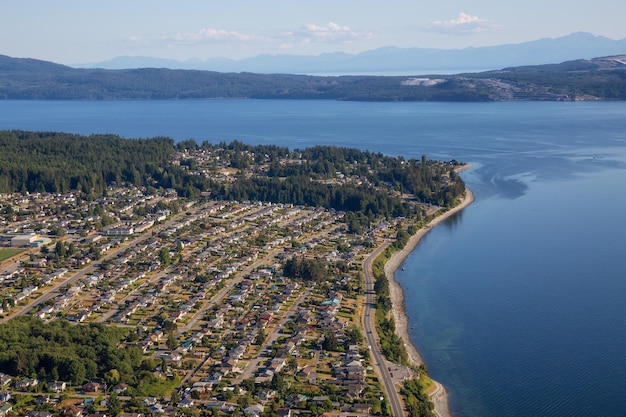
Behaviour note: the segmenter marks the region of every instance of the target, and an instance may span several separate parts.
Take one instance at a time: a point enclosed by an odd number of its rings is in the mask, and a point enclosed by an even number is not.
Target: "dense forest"
[[[21,59],[0,55],[0,99],[93,100],[150,99],[252,98],[261,99],[318,99],[368,101],[470,101],[535,100],[626,99],[626,66],[621,59],[611,57],[571,61],[560,64],[509,68],[497,71],[467,74],[422,76],[416,79],[405,76],[316,76],[281,74],[221,73],[208,71],[159,69],[151,68],[122,70],[78,69],[34,59]],[[421,83],[421,79],[437,80],[432,83]]]
[[[449,207],[466,190],[463,181],[456,174],[457,161],[445,163],[428,160],[424,155],[420,160],[386,156],[382,154],[345,148],[319,146],[298,151],[267,145],[252,146],[238,142],[214,144],[188,141],[175,144],[170,138],[126,139],[111,135],[94,135],[88,136],[46,132],[0,131],[0,192],[66,192],[78,189],[87,199],[105,195],[109,186],[128,186],[175,189],[181,197],[199,198],[204,191],[214,198],[241,201],[261,201],[323,207],[347,212],[353,233],[377,216],[394,217],[418,214],[414,201]],[[226,181],[216,181],[222,170],[234,170],[238,173]]]
[[[55,320],[47,323],[29,316],[21,316],[0,325],[0,371],[8,374],[36,377],[44,381],[60,380],[78,384],[97,378],[107,379],[111,382],[139,383],[136,374],[141,367],[143,356],[139,346],[118,347],[119,343],[129,334],[128,329],[96,324],[82,325],[74,325],[64,320]]]
[[[299,279],[306,281],[313,281],[317,283],[322,282],[328,278],[325,264],[318,259],[309,259],[301,257],[292,257],[285,262],[283,266],[283,275],[290,278]]]
[[[175,188],[183,192],[185,187],[203,188],[202,184],[195,183],[193,178],[168,162],[174,152],[174,141],[167,138],[159,138],[130,140],[111,135],[98,135],[86,136],[48,132],[0,131],[0,192],[67,192],[71,190],[77,190],[87,195],[102,195],[110,184],[132,184],[138,186],[149,185],[166,188]]]

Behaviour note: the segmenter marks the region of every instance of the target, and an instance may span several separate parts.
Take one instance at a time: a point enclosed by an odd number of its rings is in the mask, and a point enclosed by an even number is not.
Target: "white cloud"
[[[161,46],[172,47],[186,46],[191,47],[205,45],[242,49],[247,48],[257,48],[261,50],[285,50],[309,47],[328,44],[345,45],[360,41],[376,38],[372,32],[354,30],[347,26],[343,26],[330,21],[327,25],[307,24],[296,30],[254,31],[243,32],[216,28],[204,28],[194,32],[182,32],[149,38],[140,36],[134,36],[129,39],[130,43],[137,47],[141,45],[155,47]]]
[[[365,40],[374,38],[373,33],[364,31],[356,31],[347,26],[342,26],[333,22],[329,22],[328,24],[322,26],[314,24],[307,24],[298,30],[293,32],[289,32],[286,36],[291,38],[295,41],[299,41],[302,43],[325,42],[332,43],[347,43],[360,40]]]
[[[286,50],[306,47],[316,44],[341,44],[345,45],[360,41],[370,40],[376,37],[372,32],[354,30],[347,26],[342,26],[332,21],[325,25],[307,24],[297,30],[285,32],[273,38],[279,42],[278,48],[282,50]]]
[[[473,33],[480,33],[489,31],[496,28],[496,25],[489,21],[463,12],[460,12],[456,19],[444,20],[436,20],[427,28],[430,30],[439,32],[456,34]]]
[[[247,34],[235,31],[231,31],[222,29],[208,28],[204,28],[195,32],[181,32],[173,35],[163,36],[162,40],[170,44],[193,45],[198,44],[218,42],[244,42],[261,41],[266,40],[264,37],[252,34]]]

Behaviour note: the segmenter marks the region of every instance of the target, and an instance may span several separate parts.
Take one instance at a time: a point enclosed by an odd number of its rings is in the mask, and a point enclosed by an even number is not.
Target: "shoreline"
[[[428,223],[426,227],[422,228],[409,238],[408,242],[402,250],[394,253],[384,267],[384,272],[389,284],[390,297],[392,305],[392,313],[395,321],[396,333],[403,341],[408,355],[409,361],[412,365],[418,366],[424,363],[424,362],[416,347],[411,342],[408,330],[408,318],[405,311],[403,288],[395,280],[395,271],[399,268],[406,258],[415,248],[420,241],[430,230],[443,221],[458,212],[469,206],[474,200],[474,195],[472,191],[466,187],[465,198],[461,203],[450,210],[436,217]],[[449,410],[447,392],[442,384],[433,381],[436,386],[435,391],[430,395],[431,399],[435,406],[435,411],[438,416],[443,417],[451,417]],[[472,165],[464,167],[464,169],[470,168]]]

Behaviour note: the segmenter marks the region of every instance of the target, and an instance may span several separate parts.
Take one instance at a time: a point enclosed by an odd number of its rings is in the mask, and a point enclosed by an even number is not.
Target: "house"
[[[244,409],[244,414],[249,417],[260,417],[264,410],[263,406],[259,404],[255,404],[248,407]]]
[[[258,392],[258,398],[263,401],[267,401],[272,400],[276,396],[276,392],[275,390],[267,389],[263,389]]]
[[[348,398],[357,398],[362,394],[366,387],[365,383],[363,382],[354,382],[356,383],[351,383],[346,386],[348,390],[346,394]]]
[[[311,399],[311,400],[317,404],[320,404],[324,402],[329,399],[329,396],[324,395],[322,396],[316,396]]]
[[[360,365],[361,355],[357,352],[350,351],[345,354],[345,360],[344,358],[345,363],[349,366],[350,362],[358,361]]]
[[[183,318],[187,313],[187,312],[183,310],[179,310],[170,314],[169,319],[171,321],[175,323],[177,321]]]
[[[217,383],[221,380],[224,375],[222,373],[218,372],[215,372],[211,374],[208,379],[207,382]]]
[[[99,383],[91,381],[83,385],[82,388],[83,391],[92,393],[94,392],[98,392],[102,390],[102,385]]]
[[[285,401],[285,405],[288,407],[292,407],[298,404],[299,403],[306,401],[307,397],[306,395],[302,394],[292,394],[287,397]]]
[[[149,339],[145,340],[144,340],[137,342],[137,344],[140,348],[141,347],[143,353],[148,353],[151,349],[153,345],[153,341]]]
[[[273,316],[271,312],[267,311],[260,314],[259,319],[260,323],[263,328],[272,320]]]
[[[37,311],[39,312],[34,313],[34,317],[38,318],[42,320],[46,319],[47,315],[47,314],[42,311]]]
[[[158,403],[155,404],[149,407],[149,409],[153,414],[157,414],[164,413],[165,410],[164,410],[162,405]]]
[[[193,384],[192,391],[197,391],[203,393],[205,393],[211,391],[216,383],[212,382],[204,381],[198,381]]]
[[[292,415],[292,413],[291,408],[287,408],[286,407],[282,408],[279,408],[277,411],[278,416],[281,417],[291,417]]]
[[[177,406],[180,408],[189,408],[193,407],[194,403],[194,400],[190,398],[187,398],[179,402]]]
[[[367,414],[371,413],[371,405],[369,404],[362,403],[358,403],[353,405],[353,411],[357,413]]]
[[[233,359],[229,359],[221,364],[220,371],[225,375],[233,373],[242,373],[243,369],[239,366],[237,365],[238,361],[239,360]]]
[[[32,412],[28,413],[27,417],[52,417],[52,413],[48,411],[30,411]]]
[[[3,386],[7,385],[11,382],[12,378],[12,377],[6,374],[0,372],[0,387]]]
[[[303,333],[302,332],[298,332],[297,334],[287,340],[290,342],[293,342],[296,346],[300,346],[305,339],[305,337]]]
[[[345,372],[344,375],[344,379],[347,380],[357,382],[364,382],[365,380],[366,375],[366,371],[364,367],[360,366],[361,367],[350,366],[352,367],[347,367]]]
[[[272,370],[274,372],[280,372],[287,363],[287,358],[285,357],[282,357],[278,358],[272,359],[270,366],[268,368]]]
[[[49,403],[50,399],[48,396],[42,395],[38,395],[35,399],[35,403],[38,405],[43,405]]]
[[[0,417],[4,417],[8,415],[7,414],[13,410],[13,409],[11,404],[5,404],[0,407]]]
[[[112,392],[116,394],[120,394],[124,392],[128,389],[128,385],[123,383],[121,383],[116,385],[112,388]]]
[[[210,409],[216,409],[228,414],[232,414],[236,409],[237,408],[235,405],[227,403],[223,401],[218,401],[210,400],[205,403],[206,407]]]
[[[83,417],[83,409],[78,407],[71,407],[63,412],[62,414],[66,416],[77,417]]]
[[[170,364],[178,364],[182,361],[183,357],[180,353],[174,351],[170,354],[162,354],[160,357]]]
[[[259,384],[268,383],[273,379],[274,372],[270,370],[266,370],[260,375],[255,378],[255,384]]]
[[[315,369],[315,367],[311,366],[307,366],[299,371],[297,374],[300,377],[307,378],[308,382],[311,384],[315,384],[316,382],[317,377]]]
[[[64,382],[59,381],[55,381],[49,384],[49,389],[54,392],[57,393],[59,393],[65,391],[67,384]]]
[[[362,364],[361,364],[360,360],[354,360],[346,364],[346,367],[351,368],[358,369],[362,368]]]
[[[153,397],[147,397],[142,400],[143,405],[147,407],[150,407],[156,404],[157,404],[157,399]]]
[[[25,378],[21,379],[15,383],[15,388],[19,390],[25,390],[31,387],[33,387],[37,386],[39,382],[37,379],[33,378]]]
[[[11,399],[11,395],[9,391],[5,390],[4,391],[0,391],[0,402],[7,402]]]
[[[164,335],[164,332],[160,330],[154,330],[152,334],[150,335],[150,339],[154,342],[158,343],[159,342],[163,339]]]

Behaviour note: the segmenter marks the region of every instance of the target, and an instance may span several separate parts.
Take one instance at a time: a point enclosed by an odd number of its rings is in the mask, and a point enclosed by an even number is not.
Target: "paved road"
[[[362,320],[367,342],[374,362],[373,366],[382,383],[390,405],[393,417],[400,417],[405,415],[403,404],[397,391],[390,373],[385,363],[386,363],[381,351],[378,335],[374,324],[375,304],[374,279],[372,271],[372,264],[378,255],[390,245],[390,241],[386,241],[366,258],[363,265],[366,295],[364,311]]]

